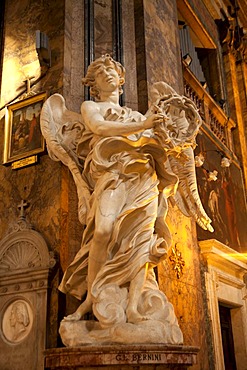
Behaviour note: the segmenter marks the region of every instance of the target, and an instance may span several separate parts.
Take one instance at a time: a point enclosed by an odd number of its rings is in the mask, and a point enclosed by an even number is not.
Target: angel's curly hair
[[[100,99],[100,92],[96,84],[95,78],[95,74],[98,69],[103,65],[107,66],[112,65],[118,74],[120,78],[124,78],[125,74],[125,68],[118,62],[113,59],[109,54],[105,54],[91,63],[88,68],[86,75],[82,80],[82,84],[83,84],[90,87],[90,95],[98,100]],[[119,93],[120,95],[124,92],[121,86],[119,88]]]

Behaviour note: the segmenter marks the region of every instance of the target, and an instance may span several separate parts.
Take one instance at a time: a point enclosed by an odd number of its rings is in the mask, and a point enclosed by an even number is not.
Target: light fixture
[[[224,156],[221,160],[221,167],[226,168],[226,167],[230,167],[231,163],[231,160],[229,158],[225,157]]]
[[[207,175],[207,176],[206,180],[210,182],[212,181],[216,181],[218,178],[217,179],[218,171],[215,170],[211,171],[210,171],[207,169],[202,165],[196,167],[201,167],[202,169],[206,171]]]
[[[208,150],[201,152],[197,155],[196,155],[194,159],[195,159],[195,166],[198,167],[202,167],[205,161],[207,151],[208,152],[216,152],[221,156],[221,160],[220,164],[222,168],[230,167],[231,163],[231,159],[226,157],[223,152],[222,152],[218,150]]]
[[[218,172],[215,170],[213,171],[207,171],[208,173],[208,179],[206,179],[210,182],[211,181],[216,181],[217,179]]]
[[[183,58],[183,59],[187,66],[190,66],[192,62],[192,58],[189,53],[188,53],[184,55]]]
[[[201,153],[200,153],[196,156],[195,157],[195,166],[197,167],[201,167],[203,164],[205,160],[205,158],[203,154]]]
[[[50,67],[51,65],[51,53],[49,45],[49,40],[47,35],[39,30],[36,30],[36,51],[37,51],[41,67],[43,66]]]
[[[230,159],[225,156],[224,157],[224,153],[218,150],[208,150],[201,152],[197,155],[196,155],[194,159],[195,163],[195,167],[200,167],[206,171],[207,175],[207,181],[215,181],[219,178],[217,178],[218,172],[217,170],[213,170],[213,171],[207,169],[204,165],[206,157],[206,153],[212,151],[217,152],[221,157],[220,165],[222,168],[226,168],[230,167],[231,163],[231,159]]]

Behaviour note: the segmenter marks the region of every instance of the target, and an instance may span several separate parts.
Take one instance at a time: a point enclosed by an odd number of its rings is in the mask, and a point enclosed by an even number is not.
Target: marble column
[[[147,107],[148,91],[148,86],[153,83],[159,81],[164,81],[171,85],[177,92],[183,93],[182,74],[178,30],[177,9],[176,0],[170,0],[165,1],[159,0],[155,1],[143,0],[138,0],[134,2],[135,8],[136,55],[137,61],[138,99],[139,110],[145,112]]]

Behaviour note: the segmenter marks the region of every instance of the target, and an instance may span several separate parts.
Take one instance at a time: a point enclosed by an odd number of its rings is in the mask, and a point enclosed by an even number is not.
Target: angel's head
[[[88,68],[86,76],[82,80],[83,84],[90,87],[90,95],[96,98],[96,100],[100,100],[100,95],[101,87],[97,81],[98,80],[103,78],[102,75],[105,75],[105,83],[110,84],[110,79],[116,77],[118,81],[116,82],[118,86],[119,96],[123,93],[122,85],[124,84],[125,80],[124,78],[125,74],[125,68],[118,62],[113,59],[109,54],[106,54],[91,63]],[[110,73],[110,77],[106,76]]]

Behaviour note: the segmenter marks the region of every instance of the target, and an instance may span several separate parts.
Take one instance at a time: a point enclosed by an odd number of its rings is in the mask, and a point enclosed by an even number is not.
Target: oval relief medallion
[[[31,307],[27,301],[22,299],[17,300],[13,301],[9,304],[4,313],[3,317],[2,326],[2,330],[5,337],[8,341],[12,343],[16,343],[20,342],[27,337],[31,330],[33,322],[33,313]]]

